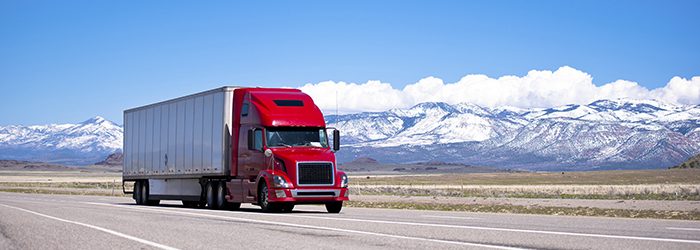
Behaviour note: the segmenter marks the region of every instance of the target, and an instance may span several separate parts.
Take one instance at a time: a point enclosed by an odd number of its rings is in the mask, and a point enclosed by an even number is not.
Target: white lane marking
[[[672,230],[677,230],[694,231],[700,231],[700,228],[686,228],[672,227],[668,227],[665,229]]]
[[[668,238],[648,237],[636,236],[616,235],[585,233],[580,233],[556,231],[534,230],[505,228],[474,226],[439,224],[395,221],[372,220],[364,219],[342,218],[315,216],[294,215],[280,214],[266,214],[232,211],[228,211],[206,210],[209,212],[221,212],[229,214],[260,215],[285,217],[318,219],[344,221],[366,222],[384,224],[393,224],[419,226],[451,228],[496,231],[509,232],[532,233],[539,234],[560,235],[585,237],[636,240],[683,243],[700,244],[700,240],[692,240]],[[121,205],[117,205],[102,203],[96,203],[84,202],[90,204],[119,206]],[[179,208],[174,208],[158,207],[161,209],[173,210]]]
[[[411,222],[390,221],[342,218],[325,217],[317,216],[290,215],[284,214],[265,214],[231,211],[227,211],[207,210],[207,212],[217,212],[231,214],[254,215],[277,216],[285,217],[306,218],[331,220],[350,221],[365,222],[389,224],[397,224],[423,226],[468,229],[480,230],[501,231],[512,232],[533,233],[559,235],[606,238],[621,239],[642,240],[666,242],[674,242],[683,243],[700,244],[700,241],[696,240],[690,240],[666,238],[631,236],[619,235],[612,235],[585,233],[579,233],[555,231],[534,230],[503,228],[498,228],[475,226],[450,225],[444,224],[417,223]],[[126,206],[104,203],[82,202],[86,204],[105,205],[120,207],[124,207]],[[172,210],[180,208],[159,207],[159,209],[168,209]],[[695,230],[691,228],[681,228],[683,229],[673,228],[679,230]]]
[[[362,219],[340,218],[305,216],[299,216],[297,217],[312,218],[319,218],[331,220],[338,220],[375,223],[388,224],[397,224],[434,227],[455,228],[481,230],[512,232],[558,235],[575,236],[585,237],[608,238],[618,239],[641,240],[667,242],[674,242],[685,243],[700,244],[700,241],[696,240],[691,240],[667,238],[647,237],[636,236],[614,235],[603,234],[583,233],[537,230],[502,228],[491,227],[473,226],[454,225],[426,223],[404,222],[390,221],[372,220]]]
[[[497,249],[521,250],[526,248],[511,247],[505,246],[476,243],[425,238],[381,233],[365,231],[346,229],[328,227],[300,224],[280,222],[243,218],[216,215],[203,213],[205,214],[168,210],[170,209],[164,210],[157,208],[134,207],[130,206],[100,203],[84,202],[84,203],[89,204],[109,206],[132,209],[151,211],[157,213],[167,213],[203,217],[233,221],[251,222],[270,225],[294,227],[309,229],[323,230],[341,232],[359,234],[378,236],[401,239],[415,240],[440,243],[479,247]]]
[[[422,217],[437,218],[457,219],[461,219],[468,220],[478,219],[479,218],[467,217],[451,216],[447,216],[429,215],[421,215]]]
[[[131,240],[148,245],[154,247],[167,250],[179,250],[176,248],[172,247],[150,241],[115,231],[97,226],[92,225],[60,218],[48,215],[25,209],[4,204],[0,204],[2,206],[18,210],[36,215],[55,220],[59,221],[78,225],[90,228],[111,234],[117,236]]]

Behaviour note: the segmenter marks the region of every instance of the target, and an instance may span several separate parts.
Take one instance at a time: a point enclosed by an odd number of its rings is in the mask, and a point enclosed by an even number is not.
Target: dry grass
[[[121,182],[121,173],[115,172],[96,172],[74,171],[0,171],[0,183],[17,183],[21,182],[30,183],[53,183],[74,182],[78,182],[82,183],[87,182]]]
[[[674,200],[700,200],[700,185],[694,184],[644,184],[640,185],[467,185],[463,186],[445,185],[351,185],[352,194],[380,195],[421,196],[479,197],[533,198],[566,198],[589,199],[621,199]]]
[[[364,176],[350,176],[352,193],[359,194],[414,196],[488,197],[533,198],[567,198],[590,199],[638,199],[661,200],[700,200],[700,169],[673,169],[671,170],[642,170],[608,171],[541,173],[488,173],[399,176],[375,176],[368,178]]]
[[[371,177],[350,175],[352,183],[356,185],[628,185],[651,184],[700,184],[700,169],[664,169],[662,170],[631,170],[609,171],[567,172],[523,173],[524,172],[510,173],[506,172],[492,173],[452,174],[427,175]]]
[[[0,191],[10,192],[29,193],[52,194],[83,195],[121,196],[128,196],[123,193],[121,180],[118,182],[0,182]],[[133,183],[126,183],[125,189],[129,191],[133,189]]]
[[[121,173],[109,172],[103,172],[67,171],[0,171],[0,191],[11,192],[31,193],[54,194],[87,195],[95,195],[124,196],[121,184]],[[133,189],[132,183],[127,183],[127,190]]]

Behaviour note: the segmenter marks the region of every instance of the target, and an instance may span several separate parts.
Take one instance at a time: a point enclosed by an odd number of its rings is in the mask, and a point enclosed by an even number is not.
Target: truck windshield
[[[299,146],[322,147],[328,147],[328,142],[325,129],[321,128],[266,128],[267,147],[288,147]]]

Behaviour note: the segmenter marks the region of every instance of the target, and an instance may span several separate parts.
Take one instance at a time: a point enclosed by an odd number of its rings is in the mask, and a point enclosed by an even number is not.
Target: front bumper
[[[299,204],[321,204],[331,202],[345,201],[349,200],[348,195],[349,197],[348,188],[289,188],[287,189],[271,189],[269,193],[270,194],[269,201],[272,202],[289,202]]]

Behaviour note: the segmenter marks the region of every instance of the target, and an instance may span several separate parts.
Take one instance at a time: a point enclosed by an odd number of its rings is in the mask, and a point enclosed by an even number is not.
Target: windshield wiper
[[[293,146],[282,143],[278,143],[273,146],[283,146],[289,148]]]

